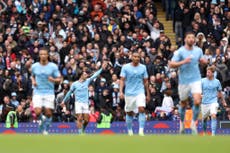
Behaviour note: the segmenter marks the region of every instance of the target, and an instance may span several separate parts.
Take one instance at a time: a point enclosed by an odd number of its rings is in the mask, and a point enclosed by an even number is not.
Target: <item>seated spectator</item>
[[[18,121],[19,122],[28,122],[29,121],[30,113],[29,111],[25,111],[22,106],[23,105],[18,105],[17,110],[16,108],[16,113]]]
[[[172,112],[174,108],[174,105],[173,100],[171,96],[172,94],[172,90],[170,89],[165,89],[164,92],[164,96],[163,100],[162,105],[161,107],[157,106],[159,107],[156,107],[155,112],[157,115],[158,116],[162,116],[162,114],[165,114],[167,116],[171,115]]]

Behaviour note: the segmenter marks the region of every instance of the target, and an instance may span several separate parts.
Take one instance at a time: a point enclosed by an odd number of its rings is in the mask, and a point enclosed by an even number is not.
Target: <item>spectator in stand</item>
[[[69,82],[68,80],[64,80],[61,85],[62,90],[61,92],[57,94],[55,102],[55,114],[56,112],[55,118],[56,118],[58,122],[66,121],[70,121],[71,115],[71,111],[72,109],[70,108],[74,106],[72,106],[73,100],[73,98],[72,97],[67,100],[66,102],[66,106],[63,108],[61,105],[62,102],[67,93],[68,92],[70,87]]]

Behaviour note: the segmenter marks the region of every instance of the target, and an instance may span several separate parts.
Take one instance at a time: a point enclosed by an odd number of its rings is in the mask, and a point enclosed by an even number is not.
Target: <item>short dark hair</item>
[[[45,51],[49,52],[49,48],[47,47],[42,47],[38,50],[40,51],[43,50],[47,50]]]
[[[191,34],[195,36],[195,33],[192,31],[187,31],[185,34],[185,38],[186,36]]]

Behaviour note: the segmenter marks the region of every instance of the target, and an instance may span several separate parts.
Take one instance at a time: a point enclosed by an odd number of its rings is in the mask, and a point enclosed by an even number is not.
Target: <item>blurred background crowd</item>
[[[177,70],[168,68],[168,62],[177,48],[183,45],[183,39],[185,31],[193,31],[196,35],[196,45],[202,48],[205,57],[210,62],[207,64],[216,66],[216,76],[222,83],[224,94],[229,107],[230,105],[230,47],[229,43],[230,33],[230,0],[121,0],[0,0],[0,119],[3,123],[9,110],[16,110],[19,122],[31,122],[37,119],[33,109],[32,98],[32,87],[30,78],[31,74],[31,64],[39,60],[38,53],[40,48],[45,46],[49,48],[49,57],[51,61],[57,64],[62,75],[63,79],[62,84],[56,85],[55,92],[56,96],[53,122],[70,122],[74,121],[74,98],[71,98],[67,103],[66,107],[62,108],[60,105],[72,82],[77,80],[79,72],[87,67],[92,73],[98,69],[101,65],[102,61],[109,61],[109,67],[89,87],[90,121],[95,122],[102,107],[112,113],[115,121],[124,121],[125,114],[124,109],[124,101],[120,100],[119,95],[119,76],[122,65],[130,62],[132,52],[137,50],[140,54],[141,58],[141,63],[146,65],[149,76],[149,89],[151,93],[151,101],[147,104],[146,113],[147,120],[177,120],[179,116],[177,106],[179,102],[177,87],[178,83]],[[175,33],[175,44],[172,44],[165,32],[164,25],[157,18],[158,9],[164,9],[166,20],[174,21],[172,25]],[[230,120],[230,107],[224,108],[220,107],[218,117],[222,120]],[[205,77],[205,67],[201,65],[200,69],[203,77]],[[160,3],[162,8],[157,7],[155,3]]]

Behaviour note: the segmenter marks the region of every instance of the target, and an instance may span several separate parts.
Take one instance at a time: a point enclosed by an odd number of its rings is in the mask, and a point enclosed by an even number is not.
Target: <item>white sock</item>
[[[128,130],[129,135],[130,134],[133,134],[133,130]]]
[[[144,128],[139,128],[139,133],[144,133]]]

